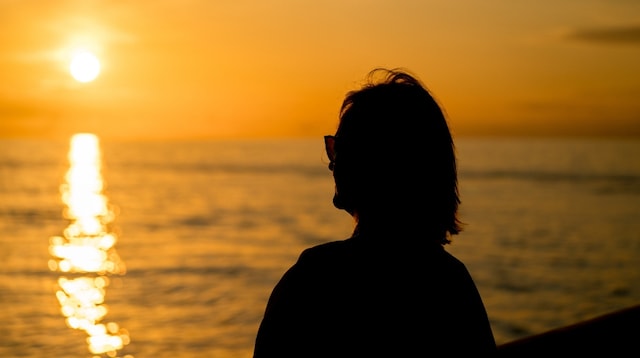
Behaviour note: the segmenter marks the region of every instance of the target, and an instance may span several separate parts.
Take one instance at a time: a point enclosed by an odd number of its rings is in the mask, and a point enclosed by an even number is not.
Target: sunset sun
[[[73,57],[70,64],[69,69],[71,74],[73,78],[80,82],[86,83],[92,81],[99,75],[100,71],[100,63],[97,57],[93,53],[86,51],[78,51]]]

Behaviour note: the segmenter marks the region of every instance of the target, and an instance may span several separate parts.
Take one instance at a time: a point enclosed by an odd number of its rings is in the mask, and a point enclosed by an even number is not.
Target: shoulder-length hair
[[[370,72],[362,88],[347,93],[340,109],[338,129],[336,135],[336,144],[339,157],[345,161],[358,184],[352,186],[355,210],[359,216],[392,215],[396,213],[414,222],[418,219],[428,232],[437,232],[441,244],[450,243],[449,236],[457,234],[462,230],[458,215],[459,197],[455,148],[452,136],[443,111],[437,102],[420,80],[405,70],[377,68]]]

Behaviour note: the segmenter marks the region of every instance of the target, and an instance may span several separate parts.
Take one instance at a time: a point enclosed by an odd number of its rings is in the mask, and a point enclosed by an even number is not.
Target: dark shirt
[[[478,291],[466,267],[440,245],[409,243],[401,238],[394,238],[390,243],[379,238],[356,236],[349,239],[323,244],[304,250],[297,261],[283,276],[273,289],[257,334],[253,358],[278,357],[427,357],[445,355],[453,357],[468,356],[491,356],[495,354],[496,346],[486,311]]]

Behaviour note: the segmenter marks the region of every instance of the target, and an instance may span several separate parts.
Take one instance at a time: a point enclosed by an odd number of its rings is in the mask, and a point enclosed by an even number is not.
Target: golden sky
[[[0,137],[65,137],[74,132],[90,131],[107,138],[138,139],[162,139],[320,136],[335,130],[339,105],[347,91],[356,88],[367,72],[375,67],[403,67],[418,75],[444,107],[455,135],[640,135],[640,0],[542,0],[536,1],[478,0],[273,0],[55,1],[0,1]],[[103,65],[98,79],[87,83],[76,82],[69,74],[70,55],[77,47],[94,51]]]

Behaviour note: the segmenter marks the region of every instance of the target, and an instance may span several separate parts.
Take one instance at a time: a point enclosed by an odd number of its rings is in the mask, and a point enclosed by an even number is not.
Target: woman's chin
[[[347,200],[342,196],[341,196],[337,193],[335,193],[333,199],[333,204],[337,209],[344,210],[350,214],[353,215],[354,212],[353,205]]]

